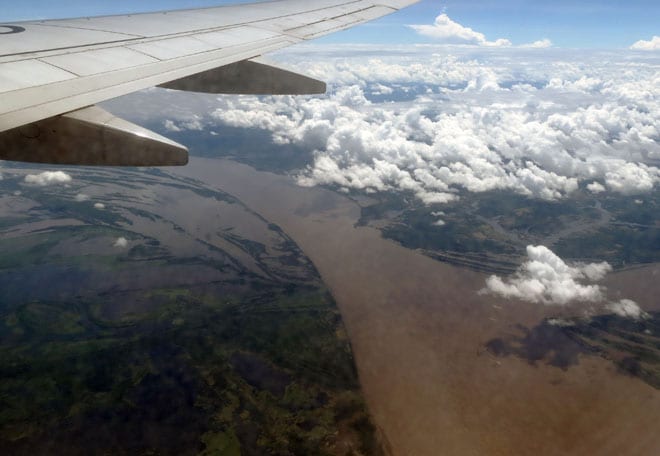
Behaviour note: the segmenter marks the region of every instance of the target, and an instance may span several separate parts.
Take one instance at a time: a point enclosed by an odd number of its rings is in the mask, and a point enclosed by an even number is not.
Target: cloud
[[[549,48],[553,46],[553,43],[548,39],[540,39],[542,40],[538,40],[531,43],[521,45],[520,47],[525,48],[529,48],[540,49]]]
[[[371,87],[372,91],[373,94],[380,95],[391,95],[394,91],[394,89],[388,86],[381,84],[376,83]]]
[[[432,25],[412,25],[408,26],[424,37],[433,39],[446,44],[471,45],[489,47],[509,47],[513,45],[509,39],[501,38],[492,41],[487,40],[484,34],[462,25],[454,21],[447,14],[443,13],[436,17]],[[546,38],[518,46],[524,48],[534,48],[539,49],[552,47],[552,41]]]
[[[200,116],[196,115],[192,115],[184,119],[180,119],[178,125],[175,121],[168,119],[164,120],[163,125],[166,130],[172,132],[180,132],[184,130],[188,130],[199,131],[203,130],[204,126]]]
[[[643,318],[648,318],[648,314],[641,309],[637,303],[631,300],[627,299],[622,299],[619,301],[610,303],[607,305],[607,309],[622,317],[626,318],[630,318],[636,320]]]
[[[494,41],[488,41],[483,33],[477,32],[456,22],[451,19],[444,13],[436,17],[433,25],[410,25],[411,28],[424,37],[435,39],[447,44],[465,44],[494,47],[511,46],[512,43],[509,40],[501,38]]]
[[[94,204],[94,208],[100,210],[101,210],[105,209],[105,205],[102,203],[98,203],[98,202]]]
[[[82,193],[78,193],[75,197],[75,201],[80,202],[88,201],[90,198],[90,196]]]
[[[631,163],[624,163],[618,168],[605,173],[605,181],[607,185],[611,190],[624,194],[630,195],[646,193],[652,190],[657,181],[657,167],[655,174],[650,171],[648,167],[642,165]]]
[[[128,241],[127,239],[123,237],[118,237],[120,238],[117,238],[113,245],[114,247],[121,248],[126,248],[128,245]]]
[[[564,327],[568,327],[575,326],[575,322],[570,320],[559,318],[551,318],[547,320],[547,323],[552,326]]]
[[[629,49],[635,50],[652,51],[656,51],[660,50],[660,36],[653,36],[652,40],[645,41],[647,40],[640,40],[631,45]]]
[[[586,188],[592,193],[596,194],[601,193],[606,191],[605,187],[599,183],[597,182],[593,182],[589,184],[588,184]]]
[[[65,184],[73,181],[70,175],[61,171],[46,171],[39,174],[29,174],[24,177],[24,182],[28,184],[40,186],[44,186],[58,184]]]
[[[183,129],[177,126],[175,122],[169,119],[166,119],[163,124],[164,124],[164,128],[168,131],[173,132],[181,132]]]
[[[457,200],[462,193],[503,190],[546,200],[561,200],[586,187],[588,191],[603,189],[628,196],[652,192],[660,181],[660,76],[655,62],[631,60],[629,52],[607,53],[564,51],[559,58],[540,53],[528,53],[521,61],[519,52],[510,48],[452,48],[450,55],[445,47],[422,45],[384,51],[370,48],[317,48],[318,61],[309,60],[310,52],[285,54],[286,65],[330,82],[328,95],[315,97],[218,97],[210,107],[210,114],[193,122],[190,127],[214,130],[218,125],[267,130],[276,144],[292,144],[311,155],[309,166],[294,173],[301,185],[328,185],[345,190],[407,193],[427,204],[441,204]],[[175,123],[185,129],[190,116],[186,111]],[[173,94],[166,92],[168,105],[179,106]]]
[[[605,287],[594,283],[602,280],[613,269],[607,262],[569,265],[546,247],[529,245],[527,249],[527,259],[514,274],[507,278],[492,275],[486,279],[486,287],[479,292],[483,294],[488,293],[508,298],[513,298],[534,303],[563,306],[576,302],[604,303],[604,309],[623,317],[634,319],[647,318],[648,314],[641,309],[638,304],[628,298],[613,302],[607,300]],[[560,326],[571,325],[570,321],[557,318],[549,320],[549,324]]]
[[[591,302],[597,302],[604,299],[604,288],[598,285],[581,283],[588,281],[594,282],[602,279],[606,273],[612,270],[611,266],[606,262],[569,266],[548,248],[541,245],[537,246],[529,245],[527,249],[528,260],[522,264],[512,277],[503,279],[496,275],[490,276],[486,281],[486,288],[482,291],[509,298],[515,298],[535,303],[541,303],[549,305],[566,305],[574,301]]]

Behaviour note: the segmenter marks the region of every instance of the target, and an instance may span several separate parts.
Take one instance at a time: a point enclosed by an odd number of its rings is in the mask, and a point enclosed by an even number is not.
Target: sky
[[[483,34],[488,42],[507,39],[513,46],[548,40],[556,47],[611,49],[627,48],[639,40],[651,41],[654,36],[660,36],[660,3],[656,0],[582,0],[578,2],[571,0],[450,0],[444,1],[424,0],[396,14],[348,31],[320,39],[321,43],[353,42],[358,43],[397,43],[438,42],[437,38],[421,35],[407,25],[414,24],[432,25],[435,18],[443,13],[454,22]],[[65,0],[57,2],[50,0],[33,0],[21,2],[0,0],[0,22],[24,20],[116,14],[210,6],[226,3],[240,3],[240,1],[196,0],[146,0],[138,2],[131,0]]]

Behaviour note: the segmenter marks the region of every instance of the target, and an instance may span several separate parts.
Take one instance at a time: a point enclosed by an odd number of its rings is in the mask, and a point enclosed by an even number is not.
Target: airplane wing
[[[325,83],[271,65],[259,59],[262,54],[357,25],[394,12],[419,0],[281,0],[258,3],[129,15],[0,24],[0,159],[65,164],[150,166],[187,164],[187,148],[157,134],[118,118],[96,106],[99,102],[157,85],[172,89],[216,93],[271,94],[324,93]]]

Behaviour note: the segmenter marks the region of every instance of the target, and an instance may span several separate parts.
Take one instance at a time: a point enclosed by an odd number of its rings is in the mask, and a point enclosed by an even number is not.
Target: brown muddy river
[[[368,405],[392,455],[471,455],[554,454],[660,455],[660,392],[644,382],[620,373],[612,363],[601,357],[579,355],[579,362],[564,370],[541,362],[534,364],[517,357],[495,357],[484,347],[487,341],[519,332],[517,324],[532,328],[548,316],[562,316],[561,309],[505,300],[477,294],[484,285],[485,275],[444,264],[386,240],[373,228],[353,226],[359,217],[359,208],[350,200],[326,189],[297,187],[289,178],[260,171],[231,161],[193,158],[189,166],[169,172],[196,178],[233,195],[266,218],[280,225],[312,259],[338,303],[351,339],[361,381]],[[608,284],[611,296],[619,294],[636,300],[646,310],[658,309],[660,305],[654,297],[660,296],[660,266],[654,266],[611,275]],[[567,317],[580,313],[582,309],[563,310]]]

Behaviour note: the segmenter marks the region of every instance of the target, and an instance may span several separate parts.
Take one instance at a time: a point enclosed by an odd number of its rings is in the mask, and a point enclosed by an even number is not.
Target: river
[[[580,363],[565,370],[539,362],[534,365],[517,357],[495,357],[483,347],[488,340],[518,331],[518,325],[533,327],[545,317],[577,312],[505,300],[480,294],[486,275],[444,264],[382,238],[376,229],[355,226],[360,208],[347,197],[323,188],[300,188],[288,177],[260,171],[234,161],[192,158],[188,166],[170,172],[195,178],[235,196],[251,208],[284,229],[312,260],[337,301],[350,337],[365,397],[389,453],[402,456],[548,454],[660,454],[660,433],[656,432],[660,415],[660,392],[639,380],[619,373],[611,362],[597,356],[580,356]],[[660,295],[659,280],[644,280],[660,274],[658,265],[635,271],[635,284],[644,283],[645,287],[626,286],[625,276],[612,275],[616,293],[625,293],[642,304]]]

